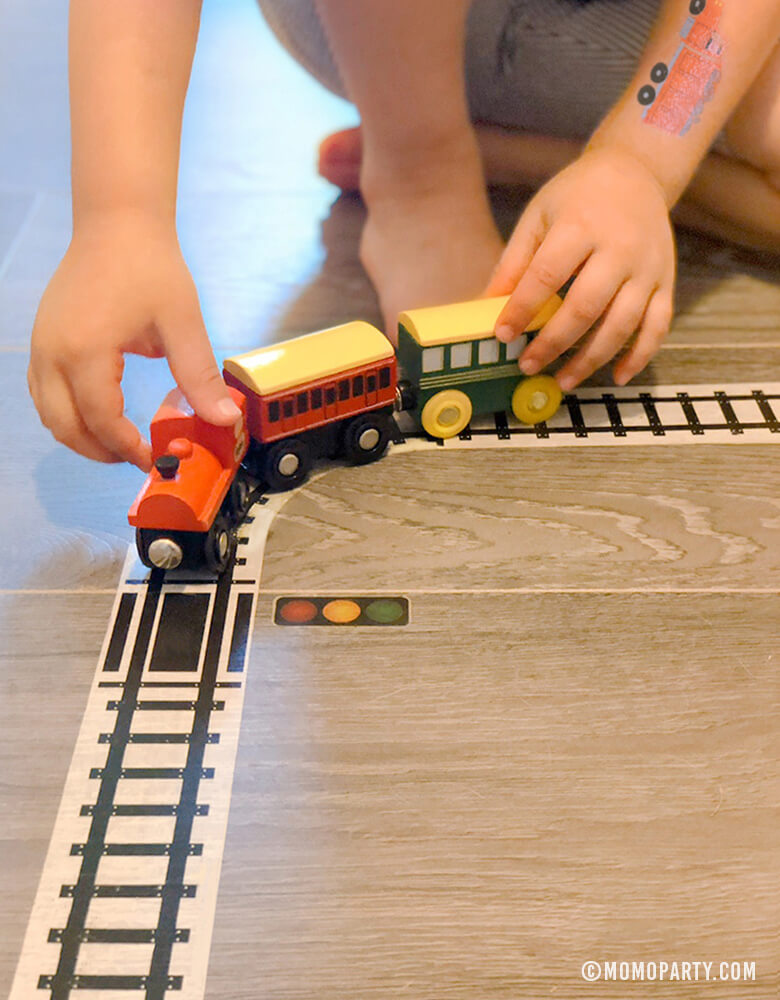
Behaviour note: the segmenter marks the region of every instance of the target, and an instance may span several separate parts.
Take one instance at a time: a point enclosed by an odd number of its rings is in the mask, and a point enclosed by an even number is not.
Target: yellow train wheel
[[[557,382],[551,376],[543,375],[537,375],[523,379],[516,387],[513,393],[511,403],[512,412],[522,423],[535,424],[548,420],[558,411],[562,398],[562,392]]]
[[[453,437],[462,432],[472,418],[472,403],[466,394],[458,390],[448,389],[437,393],[426,402],[421,413],[421,422],[424,429],[431,436],[444,439]]]

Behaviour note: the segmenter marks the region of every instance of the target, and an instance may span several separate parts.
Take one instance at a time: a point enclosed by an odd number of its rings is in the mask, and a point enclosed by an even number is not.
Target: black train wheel
[[[218,515],[209,531],[205,536],[204,543],[204,560],[209,570],[216,574],[221,574],[227,569],[233,558],[237,544],[235,536],[228,523],[227,519],[222,515]]]
[[[355,464],[367,464],[380,458],[386,450],[390,437],[389,419],[385,413],[369,413],[358,416],[349,421],[343,429],[341,449],[347,460]]]
[[[187,547],[182,533],[159,530],[136,528],[136,545],[139,557],[142,563],[150,569],[159,569],[168,570],[178,568],[187,558]]]
[[[658,62],[652,69],[650,74],[651,80],[655,83],[661,83],[668,77],[668,66],[662,62]]]
[[[311,450],[305,442],[297,437],[276,442],[268,447],[263,460],[262,478],[270,489],[281,491],[291,489],[303,482],[308,475],[312,462]]]
[[[639,91],[637,96],[640,104],[644,106],[648,106],[652,104],[656,96],[656,89],[649,85],[644,85]]]
[[[239,523],[247,513],[252,504],[252,487],[245,473],[240,467],[228,493],[228,509],[231,517],[235,523]]]

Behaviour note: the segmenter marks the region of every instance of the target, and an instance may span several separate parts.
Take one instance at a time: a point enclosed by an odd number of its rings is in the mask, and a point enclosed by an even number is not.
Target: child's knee
[[[761,137],[750,138],[743,143],[741,134],[727,131],[728,141],[728,153],[737,159],[741,160],[760,172],[773,189],[780,194],[780,129],[776,129],[774,134],[766,130]]]
[[[331,51],[326,34],[317,10],[316,0],[257,0],[269,26],[280,42],[296,61],[326,88],[341,97],[347,96],[339,70]]]
[[[768,181],[775,190],[780,194],[780,93],[777,99],[777,109],[773,118],[774,127],[766,129],[766,140],[762,167]]]
[[[751,87],[740,102],[727,123],[725,132],[733,154],[766,174],[776,188],[780,168],[780,45],[777,45]]]

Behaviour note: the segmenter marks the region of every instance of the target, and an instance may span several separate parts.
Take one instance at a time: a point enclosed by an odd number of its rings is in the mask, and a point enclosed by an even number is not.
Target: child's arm
[[[662,186],[669,208],[676,204],[717,135],[758,74],[780,38],[780,0],[666,0],[631,85],[589,140],[586,150],[604,148],[623,149],[645,164]],[[689,106],[701,104],[701,110],[685,133],[670,120],[676,108],[683,119]],[[666,66],[666,77],[659,83],[652,77],[654,66]],[[648,101],[650,86],[657,93],[651,104],[640,104],[639,94]],[[701,75],[694,81],[688,69],[695,67]],[[690,52],[699,52],[699,45],[705,45],[698,60]],[[665,125],[651,123],[666,119]],[[690,12],[702,8],[696,17]],[[682,91],[690,88],[690,97]],[[687,55],[688,67],[682,64]]]
[[[126,459],[148,468],[150,448],[124,413],[121,379],[124,352],[167,357],[175,378],[201,417],[224,425],[238,416],[217,368],[201,316],[197,294],[179,249],[175,227],[175,212],[181,118],[198,28],[200,0],[72,0],[70,18],[70,79],[72,129],[73,241],[42,299],[34,327],[28,380],[40,417],[56,438],[86,456],[105,461]]]
[[[644,367],[663,341],[672,318],[675,257],[668,212],[681,195],[718,132],[769,57],[780,32],[780,0],[666,0],[632,83],[590,140],[580,158],[545,185],[532,200],[519,223],[487,292],[513,295],[499,322],[501,339],[510,339],[521,331],[547,296],[580,270],[563,306],[521,357],[521,367],[529,373],[547,365],[582,337],[595,322],[602,321],[557,377],[567,390],[612,358],[638,329],[635,341],[615,367],[616,382],[625,383]],[[687,48],[701,46],[701,55],[690,58]],[[680,49],[683,34],[689,35],[685,49]]]

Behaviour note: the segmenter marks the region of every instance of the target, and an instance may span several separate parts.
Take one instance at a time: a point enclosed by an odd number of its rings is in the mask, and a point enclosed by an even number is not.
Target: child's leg
[[[680,209],[699,214],[700,227],[753,247],[780,253],[780,45],[777,45],[749,90],[735,110],[725,128],[727,145],[705,159],[687,191]],[[696,225],[696,217],[689,220]]]
[[[369,212],[361,243],[361,258],[378,292],[388,333],[394,335],[395,317],[402,308],[474,297],[484,288],[503,248],[490,212],[479,153],[466,102],[463,55],[467,0],[317,0],[316,5],[332,57],[348,96],[357,105],[362,121],[362,156],[359,182]]]
[[[394,334],[395,319],[400,309],[475,296],[482,290],[503,249],[489,210],[478,147],[469,121],[463,66],[465,23],[468,0],[360,0],[317,0],[317,6],[345,86],[362,119],[361,189],[369,212],[361,244],[361,258],[379,294],[388,333]]]
[[[563,150],[572,149],[572,140],[586,141],[631,80],[638,60],[658,14],[662,0],[525,0],[470,0],[466,29],[465,59],[469,112],[472,120],[518,140],[514,161],[502,175],[500,163],[487,162],[496,171],[487,177],[492,182],[516,182],[519,158],[525,167],[524,182],[545,180],[566,163],[559,160]],[[356,185],[359,149],[357,132],[340,133],[324,145],[320,166],[324,175],[346,189]],[[544,138],[559,139],[560,143],[539,141]]]
[[[316,79],[325,87],[341,97],[347,98],[346,90],[332,53],[314,0],[258,0],[259,6],[268,24],[278,39],[293,57]]]
[[[470,115],[482,124],[476,129],[487,179],[493,183],[540,185],[577,157],[588,136],[630,80],[660,6],[660,0],[595,0],[582,6],[571,0],[473,0],[468,21],[466,55]],[[780,46],[735,112],[727,126],[728,146],[719,137],[674,213],[679,221],[714,235],[760,249],[777,251],[780,208]],[[328,138],[321,151],[321,173],[347,190],[358,186],[361,149],[359,130],[349,130]]]

